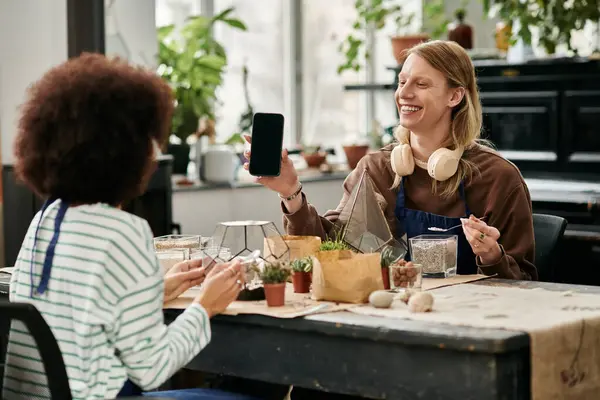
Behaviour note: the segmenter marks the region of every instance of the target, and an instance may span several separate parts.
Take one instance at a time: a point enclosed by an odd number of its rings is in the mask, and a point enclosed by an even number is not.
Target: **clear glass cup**
[[[429,277],[442,278],[456,275],[457,267],[458,239],[458,235],[430,234],[417,236],[409,239],[410,254],[410,258],[413,263],[422,265],[422,272],[424,277]]]
[[[156,252],[168,251],[172,250],[177,249],[185,250],[189,259],[190,250],[197,249],[201,249],[202,238],[198,235],[165,235],[163,236],[155,237],[153,241],[154,243],[154,247]]]
[[[187,254],[185,250],[179,249],[175,249],[173,250],[168,250],[157,252],[156,251],[156,255],[163,270],[163,274],[165,274],[176,264],[183,261],[187,260]]]
[[[422,265],[413,263],[403,263],[401,264],[393,264],[389,266],[390,282],[390,289],[395,291],[404,290],[409,290],[420,291],[422,288],[422,280],[423,276],[422,271]]]

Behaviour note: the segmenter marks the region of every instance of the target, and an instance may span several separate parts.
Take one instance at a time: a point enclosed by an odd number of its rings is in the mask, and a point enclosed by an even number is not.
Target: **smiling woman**
[[[399,77],[399,84],[395,97],[400,119],[395,135],[397,142],[363,158],[344,183],[344,195],[338,207],[320,216],[302,192],[297,173],[288,158],[284,154],[281,176],[274,178],[264,178],[259,183],[281,194],[285,228],[289,234],[327,237],[363,173],[367,169],[373,182],[376,193],[391,231],[400,240],[430,233],[429,227],[450,228],[458,235],[458,274],[484,273],[510,279],[538,279],[534,263],[534,241],[531,202],[527,187],[518,169],[479,139],[481,127],[482,115],[474,68],[468,55],[462,47],[451,41],[433,41],[418,45],[409,51]]]

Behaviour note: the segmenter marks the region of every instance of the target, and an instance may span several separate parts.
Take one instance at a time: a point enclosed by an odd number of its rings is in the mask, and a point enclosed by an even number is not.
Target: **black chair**
[[[567,220],[561,217],[552,215],[533,213],[533,220],[535,243],[535,264],[538,271],[539,280],[546,282],[554,282],[556,276],[555,271],[557,257],[559,245],[565,231],[567,224]]]
[[[51,330],[40,313],[33,305],[25,303],[11,303],[5,300],[0,301],[0,326],[9,327],[12,320],[21,321],[27,328],[35,342],[44,367],[51,399],[72,400],[71,392],[64,362],[60,349]],[[137,397],[126,397],[131,400],[148,400],[148,397]],[[150,398],[154,400],[175,400],[171,398],[155,397]],[[0,354],[1,360],[4,360],[5,354]],[[8,333],[5,331],[0,333],[3,336]],[[0,399],[2,394],[0,390]]]

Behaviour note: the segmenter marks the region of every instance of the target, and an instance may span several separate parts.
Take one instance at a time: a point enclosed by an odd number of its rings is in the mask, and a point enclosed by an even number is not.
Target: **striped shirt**
[[[96,399],[115,398],[128,378],[144,390],[155,389],[187,363],[209,343],[211,336],[210,323],[206,311],[198,304],[191,305],[170,325],[166,326],[163,319],[163,303],[164,289],[163,274],[153,249],[151,231],[146,221],[131,214],[104,204],[86,205],[68,208],[61,227],[48,286],[44,293],[31,295],[31,288],[39,285],[46,250],[53,234],[54,221],[61,201],[56,201],[46,209],[39,228],[34,253],[33,240],[40,213],[35,216],[29,228],[18,256],[11,282],[10,301],[31,303],[40,311],[55,336],[63,356],[73,399]],[[44,368],[32,338],[21,323],[13,322],[10,333],[4,382],[4,399],[28,399],[49,398]]]

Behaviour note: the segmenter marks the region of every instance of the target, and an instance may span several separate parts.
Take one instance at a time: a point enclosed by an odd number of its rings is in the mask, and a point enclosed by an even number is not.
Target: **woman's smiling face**
[[[412,53],[406,60],[399,75],[399,84],[395,94],[395,98],[400,117],[400,125],[409,130],[418,134],[426,131],[437,125],[438,122],[444,118],[450,118],[452,109],[455,104],[452,100],[454,91],[448,87],[447,80],[443,73],[435,69],[423,58]]]

